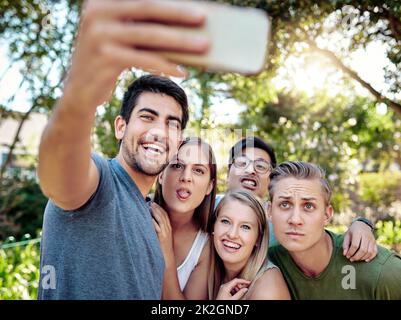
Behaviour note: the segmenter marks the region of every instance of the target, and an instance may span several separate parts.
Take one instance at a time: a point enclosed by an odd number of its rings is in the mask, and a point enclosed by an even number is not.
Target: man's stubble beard
[[[161,164],[161,165],[153,170],[146,170],[141,162],[138,149],[140,146],[140,142],[137,143],[135,151],[132,152],[131,153],[127,147],[127,142],[125,138],[126,137],[124,137],[121,143],[122,153],[124,159],[128,166],[135,171],[151,177],[155,177],[156,176],[163,171],[168,164],[168,162],[166,158],[165,163]],[[168,154],[168,148],[165,153]],[[134,145],[132,145],[132,149],[134,149]]]

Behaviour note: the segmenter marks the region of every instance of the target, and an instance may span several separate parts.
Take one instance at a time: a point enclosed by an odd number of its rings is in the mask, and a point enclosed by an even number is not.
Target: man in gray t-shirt
[[[207,47],[207,39],[190,39],[185,33],[171,30],[171,24],[201,25],[205,15],[189,9],[160,2],[103,0],[105,1],[87,1],[80,25],[72,62],[63,93],[43,134],[40,146],[38,173],[42,190],[49,199],[44,216],[41,250],[41,272],[38,299],[161,299],[164,268],[164,260],[154,228],[149,208],[144,200],[158,175],[178,149],[182,133],[188,120],[188,107],[185,92],[175,83],[164,77],[144,76],[132,83],[125,94],[120,113],[115,120],[115,136],[120,142],[120,148],[116,158],[107,161],[91,152],[91,133],[97,107],[109,99],[119,75],[124,69],[134,66],[181,77],[183,72],[152,49],[167,49],[202,53]],[[139,24],[127,22],[134,21],[143,21]]]
[[[89,172],[95,172],[95,178],[88,175],[77,184],[77,190],[89,183],[94,182],[93,189],[90,193],[85,189],[69,202],[63,202],[63,198],[47,190],[46,171],[51,169],[50,165],[42,151],[39,169],[43,189],[50,199],[45,211],[41,251],[41,277],[39,287],[39,299],[160,299],[161,295],[164,269],[164,260],[154,228],[150,211],[145,198],[156,176],[165,166],[177,150],[181,135],[181,130],[186,124],[188,117],[187,100],[184,91],[170,79],[148,75],[141,77],[130,85],[125,95],[120,114],[116,119],[116,137],[121,141],[119,153],[115,159],[107,160],[94,154],[89,159]],[[44,134],[41,148],[48,147],[50,131]],[[53,182],[57,189],[61,173],[57,172]],[[69,164],[71,169],[65,173],[73,176],[76,165]],[[48,126],[58,122],[57,113]],[[158,129],[157,124],[168,129],[165,131]],[[76,194],[72,187],[69,194]]]
[[[39,299],[158,299],[160,296],[164,263],[152,222],[151,216],[144,198],[134,182],[116,159],[106,160],[95,154],[92,157],[99,171],[100,177],[98,188],[88,203],[77,210],[63,210],[50,201],[46,206],[41,249],[41,280],[39,290]]]

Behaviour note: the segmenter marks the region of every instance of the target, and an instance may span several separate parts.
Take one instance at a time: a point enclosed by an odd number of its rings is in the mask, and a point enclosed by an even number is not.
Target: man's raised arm
[[[167,1],[125,0],[91,0],[84,4],[77,40],[70,70],[64,86],[63,94],[56,106],[52,116],[43,133],[39,149],[39,159],[38,172],[42,191],[60,207],[67,210],[76,209],[85,203],[96,190],[99,180],[99,174],[91,156],[91,148],[90,137],[97,107],[110,99],[117,78],[124,69],[134,67],[149,71],[180,77],[186,75],[176,65],[157,54],[157,49],[201,53],[207,49],[208,43],[205,38],[192,38],[185,34],[171,29],[168,25],[173,24],[195,26],[202,24],[205,17],[203,13],[178,6]]]

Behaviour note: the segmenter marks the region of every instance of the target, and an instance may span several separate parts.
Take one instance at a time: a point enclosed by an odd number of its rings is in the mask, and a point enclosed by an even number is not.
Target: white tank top
[[[197,264],[202,251],[208,239],[209,235],[201,230],[199,230],[197,234],[190,250],[184,261],[177,269],[177,273],[180,287],[181,291],[183,291],[191,274],[193,270]]]

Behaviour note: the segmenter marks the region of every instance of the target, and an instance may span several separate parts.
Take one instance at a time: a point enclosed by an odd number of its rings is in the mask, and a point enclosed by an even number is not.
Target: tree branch
[[[325,49],[319,48],[316,43],[309,39],[306,40],[309,45],[311,49],[328,58],[337,68],[341,70],[359,83],[371,93],[377,100],[377,101],[382,102],[386,104],[394,110],[401,117],[401,103],[392,100],[388,98],[383,95],[378,91],[372,87],[369,83],[365,81],[353,70],[344,64],[332,51]]]
[[[25,122],[29,117],[30,114],[32,113],[36,106],[33,104],[30,109],[26,112],[20,120],[13,140],[10,146],[9,147],[9,153],[8,151],[7,157],[5,161],[1,166],[0,171],[0,182],[2,179],[7,167],[11,163],[14,150],[16,146],[19,141],[19,136],[23,126]]]
[[[387,19],[389,23],[390,29],[394,37],[397,41],[401,41],[401,21],[391,13],[388,9],[382,8],[383,12],[383,16]]]
[[[362,5],[357,7],[362,11],[365,11],[370,13],[372,15],[379,16],[384,19],[382,20],[387,20],[388,24],[389,30],[392,36],[397,42],[401,42],[401,20],[397,17],[388,9],[383,6],[380,7],[381,12],[379,13],[374,11],[374,7],[367,5]]]

